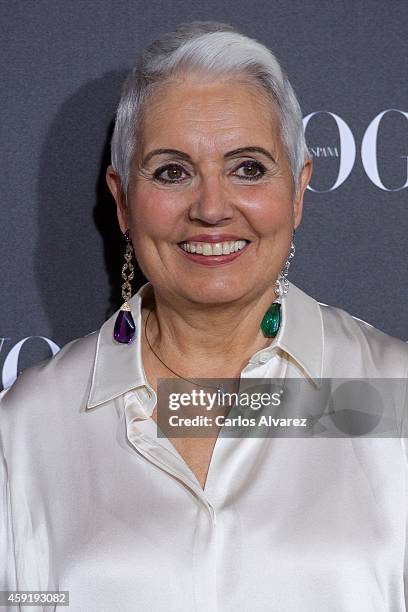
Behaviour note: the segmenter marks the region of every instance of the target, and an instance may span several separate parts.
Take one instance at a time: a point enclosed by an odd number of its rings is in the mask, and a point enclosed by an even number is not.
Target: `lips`
[[[240,235],[223,233],[217,234],[201,234],[189,236],[185,237],[182,242],[204,242],[213,243],[227,241],[236,241],[245,239],[248,243],[249,240]]]
[[[218,234],[201,234],[187,237],[186,239],[178,243],[179,247],[186,253],[195,254],[205,257],[219,257],[229,255],[242,250],[250,241],[241,236],[233,234],[220,233]]]

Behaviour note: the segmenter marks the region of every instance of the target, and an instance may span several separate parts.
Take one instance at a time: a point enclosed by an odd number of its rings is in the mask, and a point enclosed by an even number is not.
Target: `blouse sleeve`
[[[406,612],[408,612],[408,489],[408,438],[403,438],[402,440],[405,451],[405,502],[405,513],[406,517],[405,522],[405,545],[404,568],[404,586],[405,604],[405,608]]]
[[[0,590],[14,590],[17,588],[16,583],[16,578],[14,548],[12,526],[10,501],[9,488],[6,459],[5,460],[1,428],[1,401],[5,391],[0,392]],[[7,610],[2,607],[1,610]]]
[[[408,612],[408,376],[406,376],[406,390],[403,414],[402,418],[401,439],[404,452],[404,462],[405,484],[405,546],[404,569],[404,585],[405,607],[406,612]]]

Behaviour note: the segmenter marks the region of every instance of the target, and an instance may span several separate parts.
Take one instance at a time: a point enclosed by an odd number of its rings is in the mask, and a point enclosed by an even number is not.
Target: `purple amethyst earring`
[[[124,254],[125,262],[122,268],[122,277],[125,281],[122,285],[122,298],[124,302],[121,307],[116,320],[114,328],[114,338],[117,342],[129,344],[133,340],[135,333],[135,324],[132,315],[130,306],[128,302],[132,294],[131,282],[134,277],[134,268],[132,262],[133,248],[130,241],[129,230],[126,230],[124,236],[127,243],[125,252]]]

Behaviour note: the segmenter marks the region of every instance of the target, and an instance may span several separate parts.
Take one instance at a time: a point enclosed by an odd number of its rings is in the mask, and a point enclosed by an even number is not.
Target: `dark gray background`
[[[320,301],[338,306],[403,340],[408,339],[407,290],[407,189],[388,191],[373,184],[362,166],[361,141],[368,126],[379,113],[392,108],[407,113],[408,3],[348,0],[344,2],[215,0],[207,1],[46,0],[2,1],[1,69],[2,75],[1,134],[2,162],[2,203],[0,212],[2,277],[0,344],[0,372],[4,370],[5,358],[22,339],[29,338],[19,351],[19,370],[51,353],[40,336],[53,340],[58,346],[98,328],[120,303],[120,235],[116,225],[114,205],[104,186],[103,176],[108,157],[107,143],[122,81],[136,54],[159,34],[186,20],[209,19],[231,23],[272,48],[286,69],[299,96],[304,116],[316,111],[328,111],[341,117],[351,129],[356,146],[356,159],[350,175],[340,187],[330,191],[339,170],[339,157],[316,158],[313,187],[325,192],[306,192],[304,221],[296,236],[297,251],[289,278]],[[382,121],[378,132],[377,155],[380,178],[388,189],[400,188],[407,180],[408,120],[399,112],[389,112]],[[335,121],[327,113],[313,117],[305,133],[310,147],[336,147],[340,156],[339,133]]]

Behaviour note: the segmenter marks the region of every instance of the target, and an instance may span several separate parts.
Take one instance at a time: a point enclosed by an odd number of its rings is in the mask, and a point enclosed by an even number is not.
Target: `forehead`
[[[151,97],[144,110],[141,130],[143,153],[155,147],[190,148],[198,153],[206,148],[218,148],[222,149],[253,145],[276,148],[280,146],[278,115],[271,101],[263,91],[255,85],[237,78],[207,82],[194,77],[183,80],[173,80],[160,87]]]

